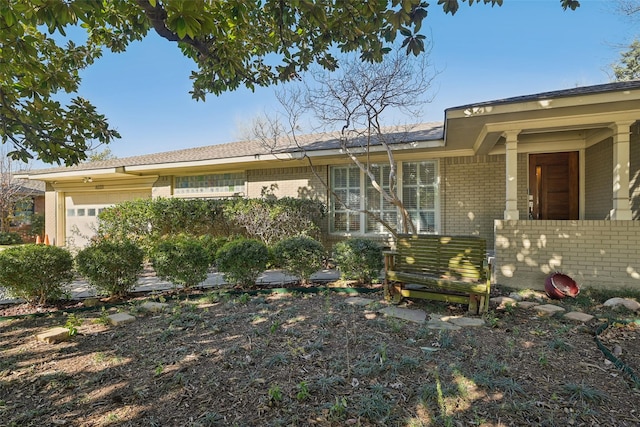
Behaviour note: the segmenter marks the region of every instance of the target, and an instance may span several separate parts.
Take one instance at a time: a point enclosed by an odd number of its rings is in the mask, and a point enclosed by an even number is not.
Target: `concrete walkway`
[[[162,280],[152,274],[147,274],[140,277],[137,285],[132,292],[143,292],[164,291],[180,287],[170,282]],[[286,274],[280,270],[268,270],[261,274],[255,282],[259,285],[283,285],[296,282],[298,278]],[[77,300],[95,297],[97,296],[96,290],[92,287],[84,280],[76,280],[65,286],[72,300]],[[340,278],[340,272],[334,269],[328,269],[319,271],[310,277],[312,281],[325,283],[335,281]],[[207,279],[196,288],[200,289],[212,288],[226,284],[222,273],[209,273]],[[3,292],[0,292],[0,304],[7,304],[21,302],[20,300],[8,298]]]

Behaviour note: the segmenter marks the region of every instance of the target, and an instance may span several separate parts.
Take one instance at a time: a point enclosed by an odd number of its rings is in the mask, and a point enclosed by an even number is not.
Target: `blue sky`
[[[445,15],[435,1],[430,1],[429,14],[423,25],[423,33],[434,40],[430,60],[440,72],[434,82],[434,100],[424,108],[423,122],[443,120],[444,109],[465,104],[547,91],[609,82],[608,65],[617,59],[624,45],[628,45],[634,35],[631,23],[613,12],[610,1],[581,0],[582,6],[575,11],[563,11],[558,0],[505,0],[502,7],[463,4],[455,16]],[[259,114],[277,107],[273,88],[261,88],[253,92],[243,89],[217,96],[210,95],[205,103],[192,100],[189,94],[192,63],[181,55],[177,47],[151,32],[144,41],[132,44],[125,54],[106,54],[82,74],[83,81],[79,94],[91,100],[123,137],[108,146],[114,155],[122,157],[235,141],[241,136],[240,129]]]

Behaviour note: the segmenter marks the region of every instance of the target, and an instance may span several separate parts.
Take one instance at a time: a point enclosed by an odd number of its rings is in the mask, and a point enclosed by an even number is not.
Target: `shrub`
[[[215,260],[217,252],[222,246],[228,242],[228,239],[225,237],[215,237],[209,234],[205,234],[207,235],[200,236],[199,239],[209,258],[209,265],[211,266],[215,265]]]
[[[117,241],[102,239],[79,251],[75,259],[76,266],[79,273],[87,278],[90,284],[100,291],[111,296],[125,296],[137,283],[138,276],[143,270],[144,251],[135,244],[129,241]]]
[[[334,248],[334,257],[343,279],[359,280],[361,283],[379,279],[380,271],[383,267],[382,247],[377,243],[370,240],[359,238],[354,238],[337,243]]]
[[[266,268],[269,258],[269,252],[265,244],[256,240],[250,239],[238,239],[227,243],[219,249],[216,255],[216,262],[218,270],[224,273],[226,281],[237,284],[244,287],[253,285],[258,277]]]
[[[19,233],[13,232],[0,232],[0,245],[10,245],[23,244],[23,240]]]
[[[210,262],[210,258],[199,239],[185,235],[179,235],[166,238],[162,240],[153,248],[151,256],[152,263],[158,277],[171,282],[188,288],[196,286],[201,283],[206,279]]]
[[[0,253],[0,286],[7,288],[15,296],[24,299],[31,303],[44,304],[60,299],[64,294],[63,285],[69,283],[73,278],[73,258],[69,251],[59,247],[44,245],[28,244],[6,249]]]
[[[303,283],[306,283],[312,274],[318,271],[322,266],[322,258],[324,254],[324,249],[321,243],[309,237],[303,236],[297,236],[282,240],[273,247],[273,256],[277,266],[283,268],[288,272],[300,278]]]

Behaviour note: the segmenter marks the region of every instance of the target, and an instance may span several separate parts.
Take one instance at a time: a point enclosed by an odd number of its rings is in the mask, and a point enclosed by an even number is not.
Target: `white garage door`
[[[65,200],[66,218],[65,216],[66,231],[65,229],[66,243],[68,246],[81,248],[87,245],[91,238],[96,234],[97,228],[97,215],[105,208],[121,202],[142,198],[150,198],[152,193],[150,191],[128,191],[97,193],[67,193]]]

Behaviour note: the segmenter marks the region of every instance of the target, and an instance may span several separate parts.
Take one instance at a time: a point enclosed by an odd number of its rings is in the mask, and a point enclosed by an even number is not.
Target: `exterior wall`
[[[173,176],[160,176],[157,180],[152,187],[152,198],[157,198],[162,197],[166,198],[172,196],[173,192],[172,185],[173,187]]]
[[[273,189],[273,193],[277,198],[286,197],[294,197],[298,198],[319,200],[326,203],[327,199],[327,191],[319,179],[315,177],[310,167],[291,167],[289,168],[280,168],[253,170],[247,171],[247,197],[252,198],[261,197],[263,189],[270,190],[272,184],[277,184],[277,188]],[[318,174],[326,180],[327,172],[327,166],[317,166],[315,169]]]
[[[506,201],[505,174],[505,155],[490,155],[486,156],[447,158],[440,160],[441,170],[441,234],[460,235],[476,235],[487,239],[488,250],[493,247],[494,237],[494,220],[503,218]],[[521,218],[526,218],[527,212],[527,154],[518,154],[518,207]]]
[[[612,175],[613,153],[612,139],[609,138],[586,149],[585,154],[585,200],[584,219],[589,220],[599,220],[608,219],[612,208],[613,186]]]
[[[640,122],[636,122],[635,126],[632,127],[632,131],[630,139],[630,192],[632,216],[633,220],[640,220]]]
[[[47,182],[45,190],[45,206],[44,210],[45,220],[45,235],[49,236],[51,244],[57,244],[58,229],[57,210],[57,203],[58,195],[51,184]]]
[[[497,220],[495,224],[496,236],[495,279],[497,283],[516,288],[543,289],[546,276],[550,273],[560,271],[572,277],[580,285],[586,287],[600,287],[611,289],[627,287],[640,290],[640,221],[614,221],[598,220],[562,221],[509,221]]]

